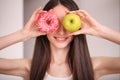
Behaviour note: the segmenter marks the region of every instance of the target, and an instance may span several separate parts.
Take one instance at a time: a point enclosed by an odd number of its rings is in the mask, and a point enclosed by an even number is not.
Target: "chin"
[[[56,48],[61,49],[69,48],[70,43],[68,44],[56,44],[54,45]]]

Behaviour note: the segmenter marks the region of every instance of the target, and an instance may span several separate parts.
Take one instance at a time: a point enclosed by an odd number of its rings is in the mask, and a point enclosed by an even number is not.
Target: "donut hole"
[[[49,25],[51,22],[51,20],[47,20],[46,23]]]

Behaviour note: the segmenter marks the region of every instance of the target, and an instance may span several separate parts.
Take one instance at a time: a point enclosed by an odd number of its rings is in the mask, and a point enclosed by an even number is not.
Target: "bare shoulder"
[[[19,66],[23,66],[24,69],[29,72],[30,71],[31,63],[31,59],[24,58],[26,59],[11,59],[11,63],[13,60],[14,63],[19,64],[21,65]]]
[[[16,59],[17,62],[22,64],[20,64],[21,67],[20,72],[21,70],[20,76],[24,78],[25,80],[29,80],[30,73],[31,65],[32,60],[30,59],[24,58],[26,59]],[[19,76],[19,75],[18,74],[18,76]]]
[[[91,58],[93,66],[95,69],[99,69],[104,67],[107,67],[109,65],[109,66],[117,63],[118,65],[120,63],[119,60],[120,62],[120,57],[110,57],[104,56],[101,56],[97,57],[93,57]],[[110,64],[111,63],[113,64]],[[107,65],[107,66],[106,66],[106,65]]]
[[[102,65],[101,60],[103,58],[99,57],[92,57],[91,59],[93,67],[94,72],[95,74],[99,71],[100,71],[102,67],[100,66]]]
[[[29,77],[30,70],[31,64],[31,59],[8,59],[0,58],[0,74],[4,74],[9,75],[19,76],[25,78],[25,79]]]
[[[103,59],[105,59],[105,57],[93,57],[91,58],[93,67],[95,80],[97,80],[101,77],[105,75],[105,71],[104,73],[105,70],[103,65],[104,63],[103,64]]]
[[[96,80],[101,77],[105,75],[112,74],[116,74],[120,73],[120,57],[105,57],[107,56],[103,57],[105,56],[102,56],[98,57],[93,57],[91,58],[92,62],[95,75]],[[114,65],[114,66],[113,67],[113,65]]]
[[[21,61],[23,62],[28,73],[29,71],[30,73],[31,64],[32,60],[30,59],[22,59]]]
[[[24,65],[25,69],[25,73],[23,77],[25,80],[29,80],[30,73],[31,65],[32,60],[30,59],[23,59],[23,62],[25,66]]]

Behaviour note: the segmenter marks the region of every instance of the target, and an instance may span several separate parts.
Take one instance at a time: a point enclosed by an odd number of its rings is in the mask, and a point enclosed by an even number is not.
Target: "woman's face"
[[[47,36],[50,42],[50,45],[58,48],[64,48],[70,45],[68,44],[72,41],[73,37],[72,36],[68,36],[68,34],[71,32],[66,31],[63,26],[62,24],[62,20],[63,18],[67,13],[67,11],[69,11],[67,8],[61,5],[57,5],[57,6],[50,10],[52,12],[57,15],[60,21],[59,27],[58,28],[55,32],[47,34]]]

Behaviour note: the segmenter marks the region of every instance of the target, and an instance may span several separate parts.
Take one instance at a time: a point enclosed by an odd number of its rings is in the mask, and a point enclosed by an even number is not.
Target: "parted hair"
[[[70,48],[67,57],[68,55],[68,61],[69,67],[71,71],[73,76],[73,80],[94,80],[94,73],[91,60],[89,52],[87,43],[86,39],[86,35],[82,34],[76,36],[74,36],[73,39],[70,44]],[[51,59],[51,56],[50,43],[46,35],[42,35],[44,36],[38,36],[36,39],[34,51],[32,62],[30,74],[30,80],[43,80],[46,72],[49,67]],[[79,8],[73,0],[49,0],[47,4],[45,5],[44,10],[47,10],[48,11],[53,8],[59,4],[60,4],[66,7],[71,11],[76,10],[80,9]]]

